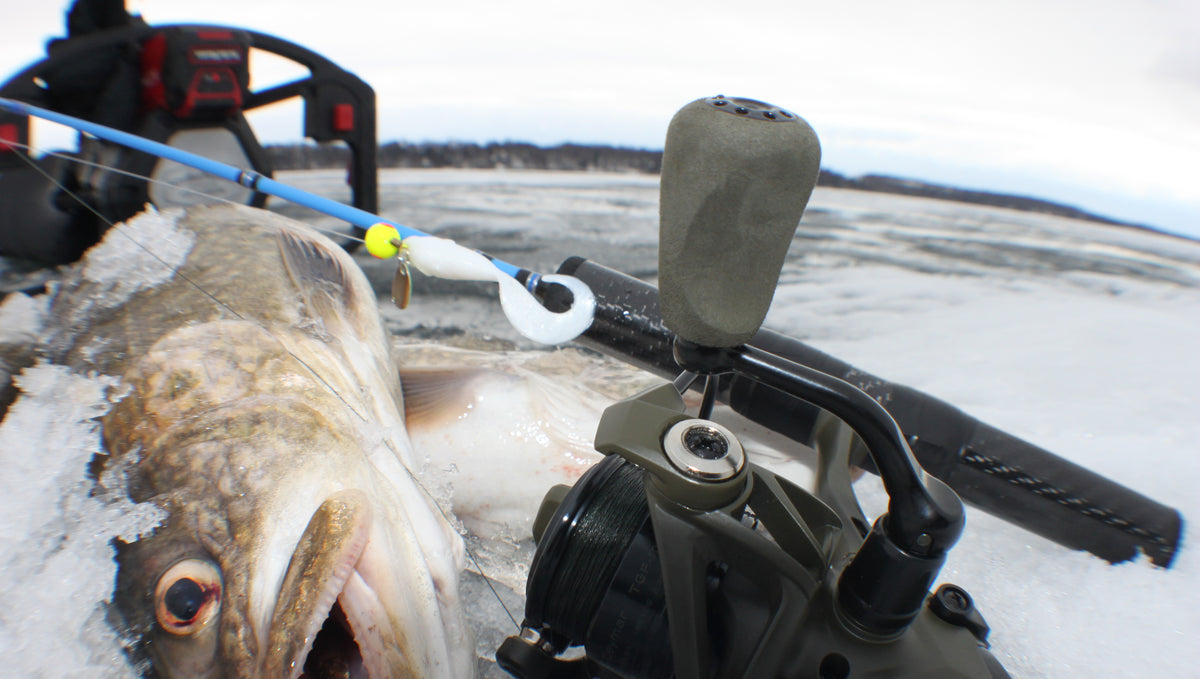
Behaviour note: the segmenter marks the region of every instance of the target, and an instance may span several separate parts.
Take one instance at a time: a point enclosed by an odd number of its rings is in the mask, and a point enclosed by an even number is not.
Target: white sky
[[[277,35],[322,53],[375,86],[378,96],[381,140],[516,140],[547,144],[576,141],[659,148],[674,111],[693,99],[718,93],[761,99],[790,109],[808,119],[822,139],[825,167],[848,174],[882,172],[978,188],[1034,195],[1200,237],[1200,2],[1193,0],[1001,0],[992,2],[863,0],[808,2],[655,1],[463,0],[441,3],[362,0],[130,0],[128,5],[154,24],[190,22],[236,25]],[[69,2],[0,1],[7,8],[0,44],[0,73],[10,73],[44,55],[44,39],[64,33],[63,13]],[[263,140],[284,141],[299,138],[299,107],[253,118]],[[272,72],[258,81],[265,85],[282,78]]]

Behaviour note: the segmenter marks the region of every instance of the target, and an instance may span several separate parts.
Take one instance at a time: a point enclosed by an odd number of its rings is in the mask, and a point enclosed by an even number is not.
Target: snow
[[[1200,466],[1192,454],[1200,437],[1200,244],[1137,231],[1035,215],[889,196],[818,192],[814,206],[860,230],[858,247],[886,250],[891,262],[862,264],[812,250],[790,265],[766,323],[870,372],[945,399],[979,418],[1180,510],[1186,519],[1182,550],[1170,571],[1152,567],[1144,560],[1114,566],[1083,553],[1073,552],[970,508],[967,529],[940,576],[971,591],[991,626],[993,650],[1015,677],[1193,676],[1200,654],[1193,641],[1200,625],[1195,601],[1200,572],[1193,548],[1198,536],[1192,519],[1200,514]],[[883,507],[882,489],[872,478],[857,490],[865,505]],[[968,255],[958,259],[928,259],[933,241]],[[1006,249],[1008,260],[984,249],[1016,241],[1026,246],[1023,254]]]
[[[39,362],[15,377],[21,394],[0,423],[0,495],[0,571],[6,575],[0,594],[0,642],[12,676],[47,677],[123,677],[131,675],[117,633],[106,621],[116,573],[111,544],[113,539],[131,541],[153,529],[163,516],[152,504],[132,504],[126,496],[121,468],[105,469],[98,480],[89,477],[89,464],[102,447],[98,422],[121,392],[117,378],[74,374],[68,367]],[[109,232],[78,273],[94,286],[94,295],[72,314],[82,315],[117,304],[138,291],[165,282],[191,249],[192,236],[175,227],[175,214],[150,210]],[[47,313],[47,298],[14,294],[0,306],[0,345],[31,341],[40,331]]]
[[[32,342],[40,329],[46,310],[46,297],[34,298],[20,293],[7,296],[0,303],[0,320],[5,321],[0,327],[0,343],[11,344]]]
[[[88,463],[100,447],[98,418],[111,406],[107,395],[117,380],[76,375],[63,366],[39,365],[23,372],[18,381],[24,395],[9,411],[0,429],[0,458],[5,472],[0,479],[0,543],[6,545],[0,558],[0,569],[5,575],[0,612],[0,637],[3,641],[6,674],[25,677],[124,677],[130,674],[115,632],[105,621],[116,573],[110,542],[117,537],[129,542],[153,528],[161,518],[153,506],[132,504],[125,496],[118,469],[105,474],[97,485],[87,475]]]
[[[1098,294],[1053,283],[1027,282],[1019,289],[1004,289],[991,281],[922,275],[891,269],[868,271],[854,269],[818,275],[809,284],[836,298],[851,292],[851,309],[832,319],[823,310],[833,303],[787,304],[792,295],[809,295],[802,285],[783,293],[767,323],[815,333],[814,345],[865,370],[917,388],[955,404],[980,419],[1033,442],[1182,511],[1186,521],[1200,512],[1196,489],[1200,476],[1193,455],[1198,435],[1196,383],[1200,378],[1196,350],[1200,345],[1200,296],[1197,291],[1129,284],[1121,295]],[[941,575],[942,582],[954,582],[971,592],[991,626],[993,650],[1016,677],[1190,676],[1200,656],[1192,640],[1200,625],[1195,603],[1198,568],[1192,547],[1198,538],[1193,522],[1186,523],[1182,551],[1170,571],[1152,567],[1145,561],[1114,566],[1086,554],[1073,552],[970,508],[966,532]],[[864,504],[880,510],[886,501],[874,478],[859,482]],[[886,306],[864,305],[863,280],[877,284]]]
[[[151,288],[168,280],[173,276],[174,270],[184,262],[194,242],[194,235],[177,226],[177,220],[181,213],[177,208],[160,213],[149,205],[147,210],[110,230],[102,241],[88,253],[82,272],[83,279],[102,285],[97,291],[97,302],[106,306],[121,304],[138,291]]]
[[[766,326],[801,339],[876,375],[929,392],[980,418],[1182,511],[1186,521],[1200,515],[1200,466],[1195,455],[1200,427],[1200,243],[1147,232],[985,207],[819,188],[791,251]],[[17,676],[126,676],[115,636],[102,620],[114,577],[108,540],[147,529],[157,519],[120,499],[119,475],[101,480],[109,491],[90,497],[87,461],[99,445],[94,419],[107,409],[114,383],[40,364],[19,376],[23,394],[0,427],[0,569],[0,653]],[[940,576],[969,590],[992,628],[992,649],[1015,677],[1195,676],[1200,654],[1193,640],[1200,634],[1200,576],[1194,523],[1186,522],[1182,551],[1169,571],[1142,560],[1114,566],[1083,553],[1073,552],[970,508],[966,532]],[[643,176],[522,172],[390,171],[382,174],[382,215],[540,271],[552,271],[564,257],[577,253],[639,276],[654,275],[657,182]],[[419,279],[412,307],[402,312],[380,302],[389,329],[420,338],[492,337],[492,346],[528,348],[507,326],[489,290]],[[40,301],[13,295],[0,308],[2,342],[36,333]],[[283,178],[338,198],[345,192],[342,173],[310,173]],[[857,489],[869,512],[883,503],[877,482],[868,476]],[[390,282],[392,263],[357,258],[372,277]],[[337,227],[332,221],[312,216],[313,224]]]

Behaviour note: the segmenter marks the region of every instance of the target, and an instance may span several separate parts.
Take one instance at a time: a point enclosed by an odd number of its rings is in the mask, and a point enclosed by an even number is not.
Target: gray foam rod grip
[[[719,96],[693,101],[673,117],[667,132],[661,177],[659,279],[664,324],[681,338],[708,347],[732,347],[747,342],[759,328],[771,302],[784,258],[819,174],[820,146],[815,132],[800,116],[759,101]]]

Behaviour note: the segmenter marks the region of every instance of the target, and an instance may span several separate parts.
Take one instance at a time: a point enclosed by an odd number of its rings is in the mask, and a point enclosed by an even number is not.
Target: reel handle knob
[[[749,341],[762,323],[772,299],[786,252],[819,174],[820,146],[815,132],[803,119],[785,110],[754,100],[719,96],[693,101],[678,112],[670,123],[666,138],[661,176],[659,273],[662,315],[666,325],[682,339],[706,347],[734,347]]]

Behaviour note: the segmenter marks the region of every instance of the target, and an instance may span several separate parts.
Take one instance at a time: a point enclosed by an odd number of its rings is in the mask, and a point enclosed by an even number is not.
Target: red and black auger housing
[[[364,81],[315,52],[273,36],[239,28],[203,25],[152,26],[126,12],[122,0],[78,0],[68,13],[68,37],[49,41],[46,57],[0,85],[0,96],[81,118],[174,147],[201,152],[206,156],[271,177],[274,167],[246,118],[246,112],[298,96],[304,101],[304,135],[316,142],[342,142],[351,152],[348,176],[354,207],[377,212],[375,93]],[[56,264],[73,261],[98,240],[108,225],[134,215],[148,202],[160,207],[212,202],[211,196],[262,207],[267,196],[244,187],[224,185],[169,161],[81,134],[78,150],[35,158],[28,117],[0,111],[0,255]],[[260,90],[252,89],[251,64],[255,50],[276,54],[309,70],[309,76]]]

